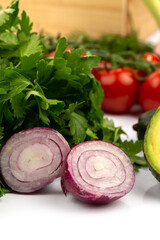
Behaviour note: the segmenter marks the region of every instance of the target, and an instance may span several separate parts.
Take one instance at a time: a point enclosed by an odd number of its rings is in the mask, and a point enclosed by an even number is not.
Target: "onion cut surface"
[[[116,146],[110,143],[102,141],[97,140],[95,141],[90,141],[79,144],[72,148],[65,161],[63,164],[62,184],[62,188],[65,194],[69,192],[81,200],[86,202],[95,203],[107,203],[113,200],[115,200],[123,196],[129,192],[132,188],[134,184],[135,180],[135,174],[134,169],[130,160],[126,154],[122,150]]]
[[[36,127],[34,128],[28,129],[15,134],[7,141],[1,150],[0,155],[0,165],[1,173],[5,181],[12,190],[25,193],[33,192],[40,189],[49,183],[50,183],[56,178],[60,176],[62,164],[70,150],[70,148],[67,142],[61,134],[55,130],[50,128],[40,127]]]

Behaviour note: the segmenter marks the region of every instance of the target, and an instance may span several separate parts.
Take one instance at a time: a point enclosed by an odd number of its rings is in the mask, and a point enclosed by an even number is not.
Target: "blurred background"
[[[66,36],[72,32],[84,32],[88,34],[93,37],[97,37],[104,33],[116,33],[124,35],[132,31],[136,31],[139,39],[145,39],[153,33],[157,28],[157,24],[151,13],[146,6],[143,0],[98,0],[53,0],[20,0],[20,11],[25,10],[34,24],[33,27],[33,31],[41,32],[54,35],[61,34],[62,36]],[[0,4],[2,8],[6,8],[11,2],[11,0],[1,0]]]

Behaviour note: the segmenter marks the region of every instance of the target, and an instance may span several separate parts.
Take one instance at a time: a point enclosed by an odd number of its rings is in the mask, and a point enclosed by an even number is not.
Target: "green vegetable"
[[[141,156],[140,156],[139,152],[140,153],[143,147],[143,142],[142,140],[138,140],[135,142],[132,141],[134,140],[129,140],[131,141],[126,141],[122,142],[122,145],[120,142],[119,146],[123,151],[127,152],[128,155],[131,161],[134,166],[135,171],[136,170],[140,170],[138,169],[142,167],[147,167],[147,163],[145,159]]]
[[[139,140],[143,140],[144,138],[145,133],[148,125],[156,110],[157,109],[153,109],[153,110],[148,111],[140,115],[140,117],[138,119],[138,123],[133,126],[133,128],[136,132],[137,130],[137,136]]]
[[[160,107],[159,107],[154,114],[148,126],[145,134],[144,143],[144,152],[149,168],[158,181],[160,181],[160,136],[159,132],[160,126]]]
[[[144,53],[149,52],[153,52],[153,46],[149,43],[142,41],[140,41],[135,33],[132,33],[124,36],[117,34],[107,34],[103,35],[97,39],[92,38],[84,34],[72,34],[68,39],[68,43],[70,48],[81,48],[85,52],[98,56],[102,59],[111,63],[111,66],[106,65],[105,68],[110,69],[121,67],[129,67],[133,69],[138,69],[145,72],[149,74],[156,70],[157,67],[159,67],[159,64],[155,64],[148,61],[143,58]],[[51,36],[47,36],[43,41],[49,51],[55,50],[57,43],[57,39]],[[144,78],[137,76],[140,80],[144,80]]]
[[[126,133],[119,127],[115,127],[113,121],[108,119],[104,119],[104,114],[101,108],[101,103],[103,96],[103,92],[99,82],[95,79],[91,73],[92,68],[98,65],[100,58],[92,55],[81,57],[82,52],[81,49],[74,49],[70,52],[64,52],[67,47],[67,43],[65,38],[60,38],[57,43],[55,57],[51,59],[44,58],[45,47],[42,43],[42,37],[38,37],[37,33],[32,33],[32,24],[24,11],[18,18],[18,0],[15,0],[7,9],[0,12],[0,25],[1,29],[0,36],[0,126],[0,144],[3,145],[8,138],[16,132],[29,128],[41,126],[47,126],[55,129],[63,135],[69,143],[71,147],[74,145],[87,140],[99,139],[111,142],[123,148],[123,142],[121,139],[121,135]],[[138,152],[126,147],[131,142],[124,142],[126,153],[132,154],[132,160],[142,148],[138,148]],[[1,195],[10,189],[5,189],[0,175],[0,189]],[[137,168],[137,157],[136,159],[136,170]],[[139,166],[144,166],[140,162]],[[142,158],[138,160],[141,162]]]
[[[85,50],[96,50],[100,52],[101,50],[105,50],[106,52],[113,53],[120,53],[125,54],[128,56],[135,53],[140,54],[138,53],[152,52],[153,48],[152,44],[142,41],[139,40],[136,34],[137,33],[132,33],[122,36],[124,35],[116,34],[105,34],[97,38],[93,38],[84,33],[76,34],[78,33],[73,33],[68,37],[68,41],[69,47],[77,48],[81,47]],[[51,51],[55,50],[59,36],[55,37],[51,36],[46,36],[43,40],[49,51]]]
[[[1,178],[1,175],[0,177],[0,196],[1,198],[4,194],[9,193],[13,192],[12,191],[4,182]]]

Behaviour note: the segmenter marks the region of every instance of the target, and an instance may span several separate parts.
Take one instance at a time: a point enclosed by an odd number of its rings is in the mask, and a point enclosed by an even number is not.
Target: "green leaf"
[[[113,143],[115,144],[120,141],[121,141],[121,136],[122,134],[126,135],[126,134],[122,129],[122,127],[118,126],[120,127],[116,127],[114,133]]]
[[[4,133],[4,127],[0,127],[0,141],[3,137]]]
[[[71,68],[67,67],[67,60],[63,59],[64,58],[60,58],[56,59],[55,57],[54,62],[54,66],[56,70],[55,69],[54,78],[57,79],[67,79],[71,78],[72,80],[71,72],[72,74],[72,72]]]
[[[5,102],[4,105],[3,112],[5,120],[6,121],[10,123],[14,122],[13,121],[13,115],[9,106],[8,102]]]
[[[67,65],[70,69],[71,68],[73,73],[76,74],[78,73],[79,75],[80,72],[78,68],[80,64],[81,60],[81,56],[82,52],[80,49],[74,49],[70,52],[72,53],[67,54],[69,53],[67,51],[64,56],[65,58],[65,60],[66,58],[68,62]]]
[[[4,91],[8,92],[5,94],[0,94],[0,102],[4,102],[16,96],[20,93],[30,85],[32,85],[32,84],[29,80],[19,73],[14,70],[10,69],[7,69],[5,72],[3,77],[0,81],[0,86],[4,86]]]
[[[28,98],[32,95],[38,97],[42,100],[44,101],[46,107],[44,107],[44,110],[47,110],[50,104],[51,105],[57,105],[57,104],[62,102],[62,101],[54,99],[48,99],[44,96],[46,95],[44,95],[40,92],[35,90],[30,90],[26,95],[25,99],[28,100]]]
[[[131,160],[134,164],[135,165],[141,167],[147,167],[148,166],[146,161],[144,157],[140,156],[142,157],[138,156],[134,156],[132,157],[131,155]]]
[[[115,127],[115,125],[112,119],[104,118],[103,118],[101,122],[101,125],[103,134],[103,138],[101,138],[105,141],[108,141],[113,143],[116,144],[120,143],[121,141],[121,135],[123,134],[127,135],[126,134],[122,129],[121,127]]]
[[[101,87],[99,82],[97,80],[93,79],[93,87],[90,92],[90,98],[94,109],[99,111],[100,109],[101,104],[103,97],[104,93],[103,95],[103,91]]]
[[[77,72],[79,72],[87,74],[91,77],[93,77],[92,73],[91,72],[92,68],[97,67],[99,62],[100,62],[100,58],[97,56],[84,56],[86,57],[81,57],[80,59],[80,63],[78,67]]]
[[[4,194],[12,192],[12,190],[5,184],[3,179],[2,178],[0,174],[0,196],[1,198]]]
[[[0,105],[0,127],[2,125],[3,115],[4,115],[3,112],[4,108],[4,104],[2,102]]]
[[[49,126],[50,122],[50,120],[49,120],[47,112],[44,110],[40,108],[42,107],[39,107],[39,118],[41,119],[43,123]]]
[[[0,147],[1,147],[3,143],[4,133],[4,127],[0,127]]]
[[[22,117],[23,119],[26,112],[25,107],[25,94],[21,92],[22,93],[20,93],[12,98],[11,100],[11,104],[13,111],[14,117],[19,118],[21,119]]]
[[[93,80],[93,84],[91,90],[90,88],[89,96],[91,103],[91,109],[89,115],[98,122],[100,122],[103,117],[104,113],[101,109],[101,104],[103,97],[103,91],[98,81],[94,79]]]
[[[5,89],[1,88],[0,89],[0,96],[2,94],[6,94],[7,92]]]
[[[65,59],[69,60],[68,61],[67,66],[72,69],[73,74],[78,75],[83,75],[84,73],[90,76],[90,77],[94,77],[93,76],[91,73],[91,71],[93,67],[97,67],[100,60],[100,58],[96,56],[89,56],[81,57],[82,53],[82,50],[80,49],[73,49],[69,55],[67,52],[65,53],[67,57]]]
[[[54,58],[57,59],[55,58],[63,57],[63,54],[65,50],[67,47],[67,43],[65,38],[63,37],[64,38],[60,38],[58,41],[56,49]]]
[[[121,144],[121,149],[122,147],[124,151],[127,151],[134,155],[135,155],[141,152],[143,148],[143,141],[139,140],[135,141],[135,142],[132,140],[128,141],[126,140],[122,143]]]
[[[39,84],[47,84],[48,79],[50,80],[52,78],[53,74],[53,62],[48,62],[43,59],[41,59],[37,64],[37,77],[36,82]]]
[[[86,136],[86,130],[88,126],[87,120],[82,116],[74,112],[73,111],[70,115],[69,128],[70,126],[71,135],[73,135],[73,138],[75,142],[75,144],[77,144],[84,141]]]
[[[140,156],[139,156],[141,152],[142,154],[143,148],[143,141],[139,140],[135,141],[135,142],[132,140],[128,141],[126,140],[122,142],[118,144],[117,144],[129,157],[132,163],[135,168],[135,170],[138,170],[138,168],[143,167],[147,167],[147,165],[146,161],[144,157],[144,155]]]
[[[37,66],[36,65],[36,64],[41,57],[41,56],[40,52],[39,52],[32,54],[28,56],[23,56],[21,59],[21,68],[25,71],[29,71]]]
[[[112,119],[104,118],[102,120],[102,126],[103,128],[107,128],[112,131],[115,131],[115,127],[114,123]]]
[[[30,20],[25,11],[23,11],[21,15],[21,19],[19,21],[20,27],[21,29],[19,30],[23,31],[26,35],[29,35],[32,29],[33,23],[30,23]]]
[[[86,133],[90,138],[94,140],[98,140],[98,138],[96,134],[89,128],[87,128]]]
[[[2,32],[0,35],[0,52],[5,49],[6,49],[8,53],[8,50],[12,50],[16,49],[16,48],[18,45],[18,40],[16,36],[13,32],[9,31],[4,31],[6,32]]]
[[[14,0],[9,7],[4,10],[0,11],[0,32],[4,31],[6,29],[10,28],[13,24],[18,14],[19,9],[18,8],[19,1],[18,0]]]
[[[24,42],[17,51],[17,56],[20,56],[21,58],[25,56],[30,57],[30,55],[36,54],[39,53],[39,56],[42,56],[42,53],[43,47],[41,43],[40,39],[36,34],[32,34],[28,40],[29,41]]]

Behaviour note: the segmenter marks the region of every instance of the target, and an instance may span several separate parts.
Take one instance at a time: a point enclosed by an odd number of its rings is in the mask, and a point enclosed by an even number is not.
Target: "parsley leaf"
[[[143,141],[139,140],[138,140],[135,142],[133,142],[133,140],[128,141],[126,140],[117,145],[130,157],[128,158],[130,158],[133,165],[135,169],[136,170],[137,170],[141,167],[144,166],[142,167],[147,167],[147,163],[143,155],[141,157],[140,154],[142,152],[143,146]]]
[[[11,98],[11,106],[13,110],[13,113],[14,117],[21,119],[23,118],[26,112],[25,107],[24,108],[26,100],[25,99],[25,94],[22,92],[17,95]]]
[[[19,8],[18,10],[18,8],[19,0],[14,0],[8,8],[4,10],[0,11],[0,32],[4,31],[5,29],[9,28],[13,25],[15,20],[16,20],[18,13]]]
[[[70,115],[69,128],[70,126],[71,135],[73,135],[73,139],[76,145],[77,144],[81,142],[85,141],[86,135],[86,130],[88,126],[87,120],[82,116],[75,112],[72,112]]]
[[[0,177],[0,196],[1,198],[4,194],[12,192],[12,190],[6,185],[1,177],[1,174]]]
[[[101,122],[101,126],[103,130],[103,139],[102,137],[103,141],[113,142],[112,143],[114,144],[121,143],[121,135],[123,134],[127,135],[126,134],[122,129],[121,127],[115,127],[114,123],[112,119],[104,118],[103,118]]]
[[[20,28],[20,32],[26,33],[25,34],[26,36],[30,35],[30,33],[32,29],[33,23],[30,23],[30,20],[25,11],[23,11],[21,15],[21,19],[19,19]]]
[[[28,57],[36,53],[40,53],[38,54],[42,55],[42,46],[39,38],[36,34],[32,34],[34,35],[31,35],[28,41],[27,41],[22,45],[21,46],[18,51],[19,51],[20,58],[21,57],[26,56]]]
[[[60,39],[59,39],[56,49],[55,54],[55,58],[63,57],[64,52],[67,47],[67,43],[65,39],[66,38],[62,38]]]
[[[12,69],[6,69],[4,74],[2,78],[1,80],[0,78],[0,86],[1,86],[5,87],[2,89],[5,91],[5,95],[2,91],[1,93],[0,96],[0,103],[3,102],[4,102],[16,96],[20,93],[27,87],[32,84],[29,80],[19,73]],[[1,71],[0,69],[0,73],[1,75]]]

